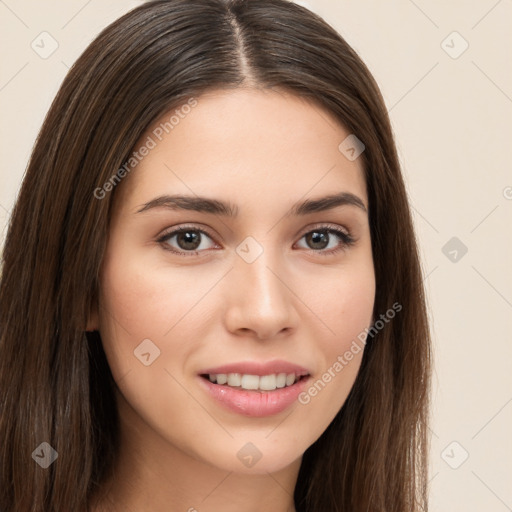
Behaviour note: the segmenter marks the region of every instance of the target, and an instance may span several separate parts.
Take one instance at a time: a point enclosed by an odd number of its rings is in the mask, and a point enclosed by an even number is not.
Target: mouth
[[[198,375],[201,386],[217,405],[236,413],[252,417],[261,417],[277,414],[292,406],[311,378],[310,372],[305,368],[282,361],[275,361],[268,363],[245,362],[202,370]]]
[[[211,373],[199,375],[210,382],[218,385],[225,386],[235,389],[251,391],[267,392],[290,387],[299,382],[309,377],[309,374],[283,373],[278,373],[263,375],[257,375],[237,373]]]

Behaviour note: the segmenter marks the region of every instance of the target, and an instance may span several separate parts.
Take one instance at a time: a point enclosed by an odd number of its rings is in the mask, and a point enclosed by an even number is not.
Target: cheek
[[[361,276],[359,279],[350,279],[339,285],[337,289],[332,292],[337,298],[338,304],[338,308],[332,308],[331,313],[333,317],[334,331],[339,334],[345,345],[348,339],[356,337],[370,325],[372,318],[375,296],[375,283],[373,274]]]
[[[104,349],[112,374],[124,399],[134,410],[150,424],[154,423],[156,410],[159,417],[169,423],[172,417],[172,410],[186,405],[186,396],[172,376],[176,374],[181,381],[179,369],[193,348],[193,344],[182,342],[186,337],[187,313],[198,299],[198,287],[185,286],[183,275],[178,272],[171,274],[135,254],[116,250],[116,258],[106,258],[101,278],[100,331]],[[203,286],[207,291],[207,283]]]
[[[314,435],[320,435],[342,407],[356,379],[361,363],[364,350],[365,333],[371,324],[375,295],[375,282],[373,265],[369,263],[347,267],[346,271],[342,270],[336,280],[332,279],[323,281],[322,290],[308,291],[307,300],[319,321],[315,322],[316,327],[320,324],[322,328],[311,334],[311,338],[316,340],[316,346],[320,356],[321,363],[317,369],[315,377],[300,396],[298,401],[307,410],[317,415],[317,423],[311,426],[315,429]]]
[[[169,269],[163,268],[135,250],[115,259],[106,259],[102,274],[102,303],[104,310],[105,327],[114,322],[134,337],[154,337],[160,339],[166,335],[190,307],[190,303],[197,299],[198,288],[199,284],[194,281],[194,286],[190,286],[190,282],[185,282],[185,273],[175,272],[170,274]]]
[[[321,343],[323,352],[331,356],[350,345],[352,338],[356,337],[370,325],[372,318],[375,296],[375,279],[372,260],[363,260],[352,265],[348,265],[333,272],[317,274],[303,283],[302,297],[304,302],[317,319],[315,326],[321,328],[311,337]],[[313,282],[317,286],[310,286]]]
[[[104,347],[114,378],[133,372],[132,377],[140,375],[143,380],[157,372],[143,373],[145,363],[151,362],[151,368],[176,369],[179,361],[185,361],[200,343],[207,301],[203,300],[219,278],[215,273],[197,270],[193,273],[184,269],[174,271],[132,249],[118,245],[113,247],[111,255],[107,253],[101,274],[100,331]],[[150,356],[139,357],[149,352]]]
[[[173,305],[162,301],[164,287],[157,272],[137,264],[137,259],[128,249],[116,246],[112,254],[107,253],[101,275],[100,322],[100,331],[103,344],[114,378],[120,377],[150,361],[155,360],[161,356],[161,339],[164,332],[169,329],[172,318]],[[151,348],[149,360],[147,355],[137,360],[138,346]],[[144,349],[139,356],[149,351]]]

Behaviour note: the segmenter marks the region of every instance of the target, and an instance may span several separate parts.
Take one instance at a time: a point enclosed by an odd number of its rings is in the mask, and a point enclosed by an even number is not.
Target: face
[[[140,161],[118,186],[107,247],[101,271],[100,302],[95,319],[117,387],[120,415],[138,426],[147,441],[158,438],[160,446],[174,447],[190,458],[231,472],[264,473],[277,471],[300,459],[304,451],[322,434],[342,406],[354,382],[363,355],[361,333],[371,324],[375,283],[367,209],[367,195],[361,159],[347,158],[338,146],[350,135],[327,111],[296,96],[274,90],[238,89],[210,92],[166,115],[149,128],[137,145]]]

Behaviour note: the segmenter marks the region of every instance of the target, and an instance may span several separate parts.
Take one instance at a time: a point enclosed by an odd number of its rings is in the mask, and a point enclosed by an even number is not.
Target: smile
[[[219,406],[232,412],[251,417],[262,417],[277,414],[287,409],[295,402],[307,383],[311,379],[310,373],[306,368],[283,361],[274,361],[267,363],[260,363],[252,362],[238,363],[202,370],[198,375],[201,387],[205,390],[208,396]]]
[[[305,377],[297,375],[294,373],[282,373],[265,375],[261,376],[248,374],[232,373],[226,374],[222,373],[218,374],[201,375],[205,378],[208,378],[210,382],[235,388],[239,388],[247,390],[251,390],[270,391],[292,386],[296,382]]]

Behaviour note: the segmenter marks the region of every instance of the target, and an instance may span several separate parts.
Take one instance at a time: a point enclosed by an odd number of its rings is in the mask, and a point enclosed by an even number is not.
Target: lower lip
[[[300,380],[291,386],[270,391],[246,390],[213,383],[207,379],[199,376],[200,381],[210,395],[228,409],[235,412],[246,416],[255,417],[262,417],[277,414],[283,411],[289,407],[295,402],[309,380],[309,376]]]

